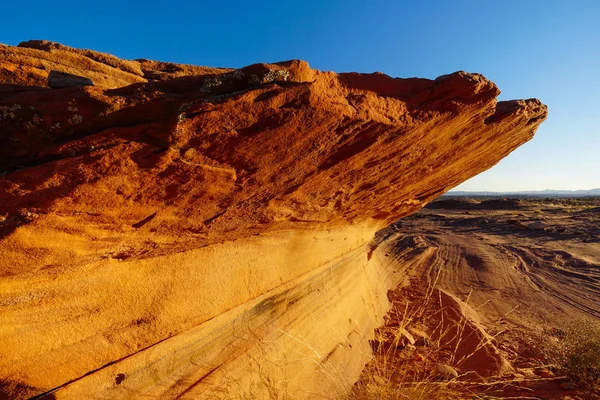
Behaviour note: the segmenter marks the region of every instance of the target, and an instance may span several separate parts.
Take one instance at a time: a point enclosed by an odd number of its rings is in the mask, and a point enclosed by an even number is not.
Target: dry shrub
[[[575,382],[588,387],[596,387],[600,386],[600,324],[587,321],[573,321],[567,328],[554,331],[554,335],[558,340],[548,348],[548,353],[550,361],[554,363],[560,373],[568,377]]]

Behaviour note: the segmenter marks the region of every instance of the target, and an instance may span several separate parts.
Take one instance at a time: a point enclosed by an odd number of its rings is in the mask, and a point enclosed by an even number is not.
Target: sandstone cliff
[[[392,263],[368,245],[375,231],[423,207],[429,201],[467,179],[487,169],[529,139],[546,116],[546,107],[536,99],[497,103],[498,87],[481,75],[459,72],[434,79],[399,79],[380,74],[340,74],[313,70],[303,61],[253,65],[237,70],[185,66],[144,60],[126,61],[106,54],[33,40],[16,47],[0,45],[0,378],[1,390],[11,397],[45,396],[59,398],[262,398],[286,394],[295,398],[317,398],[349,386],[371,354],[367,341],[387,309],[386,289],[400,282]]]

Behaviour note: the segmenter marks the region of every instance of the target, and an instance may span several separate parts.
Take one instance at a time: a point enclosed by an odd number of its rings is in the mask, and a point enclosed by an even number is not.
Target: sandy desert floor
[[[393,305],[385,326],[379,328],[373,347],[376,357],[365,369],[354,389],[355,398],[451,398],[592,399],[600,397],[593,389],[586,389],[564,377],[547,358],[548,347],[561,340],[561,332],[578,324],[597,323],[600,319],[600,199],[465,199],[445,198],[431,204],[420,212],[398,222],[380,233],[379,241],[394,244],[387,257],[397,260],[398,272],[406,274],[405,284],[387,294]],[[442,365],[451,366],[454,371],[445,371]]]

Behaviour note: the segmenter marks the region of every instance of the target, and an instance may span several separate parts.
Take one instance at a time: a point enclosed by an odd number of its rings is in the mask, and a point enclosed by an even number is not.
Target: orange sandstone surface
[[[459,71],[433,80],[392,78],[380,73],[369,74],[320,72],[297,60],[232,69],[200,67],[144,60],[129,61],[90,50],[80,50],[50,42],[30,41],[15,47],[0,45],[0,382],[0,392],[9,398],[278,398],[329,398],[351,386],[372,353],[368,342],[389,306],[385,293],[399,282],[394,266],[369,245],[374,232],[415,211],[458,184],[490,167],[531,138],[548,113],[538,99],[497,102],[498,87],[481,75]]]

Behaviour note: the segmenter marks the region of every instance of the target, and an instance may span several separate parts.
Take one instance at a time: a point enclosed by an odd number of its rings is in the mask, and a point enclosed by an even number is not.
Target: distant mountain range
[[[491,191],[450,191],[443,195],[447,197],[475,197],[479,196],[488,197],[564,197],[591,197],[600,196],[600,188],[594,188],[596,189],[584,190],[552,190],[530,191],[495,192]]]

